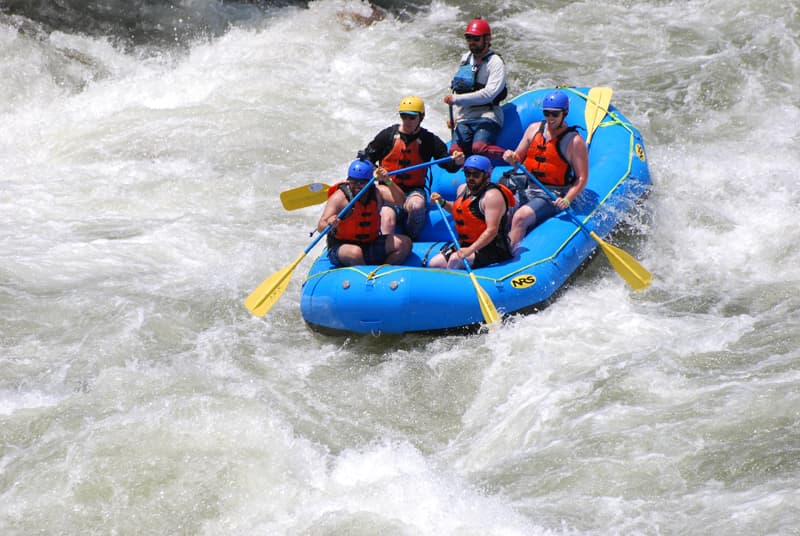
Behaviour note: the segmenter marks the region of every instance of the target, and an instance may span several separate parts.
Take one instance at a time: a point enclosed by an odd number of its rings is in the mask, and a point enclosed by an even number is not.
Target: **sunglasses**
[[[543,113],[545,117],[559,117],[562,113],[562,111],[558,110],[544,110]]]
[[[470,178],[480,178],[483,176],[483,172],[479,170],[475,169],[465,169],[464,171],[465,177]]]
[[[411,120],[415,119],[419,117],[419,115],[401,113],[399,117],[403,120]]]
[[[469,42],[476,42],[481,40],[483,36],[475,35],[464,35],[465,39]]]

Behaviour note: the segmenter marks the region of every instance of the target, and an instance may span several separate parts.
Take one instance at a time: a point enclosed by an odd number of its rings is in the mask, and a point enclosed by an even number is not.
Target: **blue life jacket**
[[[484,58],[482,63],[474,64],[471,63],[472,54],[470,53],[460,65],[451,83],[451,89],[458,94],[471,92],[479,90],[485,87],[485,84],[481,84],[477,82],[477,73],[481,64],[486,62],[491,55],[496,53],[491,51]],[[498,105],[501,101],[505,99],[508,93],[505,85],[502,90],[493,101],[493,105]]]

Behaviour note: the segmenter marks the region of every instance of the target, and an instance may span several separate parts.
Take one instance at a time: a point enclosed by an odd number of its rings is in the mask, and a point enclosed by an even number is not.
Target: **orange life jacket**
[[[577,132],[576,127],[568,127],[563,133],[546,141],[543,134],[546,122],[542,122],[538,132],[534,136],[529,148],[523,165],[538,179],[543,183],[550,186],[563,187],[571,186],[576,180],[573,170],[562,151],[561,140],[571,132]]]
[[[422,142],[420,137],[415,137],[408,145],[404,142],[400,133],[396,131],[394,135],[394,145],[390,151],[381,161],[381,166],[391,172],[400,169],[423,163],[420,149]],[[423,188],[426,182],[427,168],[421,168],[409,172],[397,174],[393,176],[393,180],[405,191],[415,188]]]
[[[340,220],[337,228],[328,234],[328,245],[338,242],[361,244],[371,243],[378,238],[380,229],[380,217],[376,190],[374,186],[370,186],[369,191],[364,193]],[[347,182],[340,182],[330,187],[328,191],[328,198],[337,190],[342,191],[349,202],[353,197],[353,193]]]
[[[476,195],[472,195],[467,187],[464,192],[453,201],[453,215],[460,246],[465,247],[475,242],[486,229],[485,215],[480,207],[480,201],[488,190],[494,188],[499,189],[504,196],[506,204],[506,209],[515,205],[514,194],[506,186],[490,182],[487,182],[484,188]],[[496,239],[505,240],[507,224],[507,210],[502,217]]]

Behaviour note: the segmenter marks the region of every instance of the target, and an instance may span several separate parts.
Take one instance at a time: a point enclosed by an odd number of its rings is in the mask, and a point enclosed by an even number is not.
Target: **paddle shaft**
[[[377,177],[373,176],[368,182],[350,201],[337,215],[337,219],[341,219],[352,207],[358,200],[374,183]],[[307,254],[332,228],[331,224],[328,224],[303,252]]]
[[[323,183],[312,183],[310,184],[285,191],[280,194],[282,203],[285,210],[293,210],[322,203],[327,199],[327,192],[330,186]],[[389,176],[395,175],[445,162],[452,159],[452,155],[442,158],[395,170],[388,173]],[[309,188],[317,184],[320,186],[318,190],[313,191]]]
[[[369,181],[337,215],[340,220],[355,203],[374,183],[377,177],[373,176]],[[397,170],[394,172],[390,172],[389,175],[405,172],[440,163],[450,160],[453,157],[449,156],[443,158]],[[328,224],[305,250],[304,253],[308,253],[319,241],[324,236],[330,231],[332,225]]]
[[[494,304],[489,296],[486,292],[480,285],[471,269],[469,262],[466,258],[462,258],[463,262],[475,289],[480,309],[485,321],[487,325],[491,326],[500,320],[499,314]],[[439,211],[443,221],[448,230],[457,250],[460,251],[461,249],[460,245],[453,229],[449,223],[443,207],[437,201],[436,205]]]
[[[454,243],[457,250],[460,251],[461,249],[460,244],[454,231],[452,227],[448,222],[446,213],[443,207],[437,202],[435,204],[439,210],[444,223]],[[471,269],[469,263],[465,257],[463,260],[468,273],[471,273]]]
[[[454,140],[455,125],[454,114],[453,105],[449,103],[449,112],[451,136],[451,147]]]
[[[526,166],[516,163],[514,168],[520,169],[536,184],[554,201],[558,199],[556,195],[524,167]],[[591,233],[591,232],[575,215],[570,208],[565,209],[568,216],[578,225],[584,230]]]
[[[449,156],[414,165],[404,168],[388,172],[389,176],[395,175],[438,164],[443,163],[452,159],[452,156]]]
[[[328,224],[300,255],[291,264],[266,278],[245,300],[245,306],[255,315],[261,317],[269,310],[284,292],[290,278],[296,267],[313,247],[332,229],[332,225]],[[366,184],[337,215],[340,220],[374,183],[377,177],[373,176]]]
[[[566,209],[568,215],[572,220],[592,237],[600,246],[614,269],[628,284],[636,290],[642,290],[648,287],[652,280],[652,274],[645,268],[638,263],[634,258],[624,251],[608,244],[599,237],[595,232],[588,229],[575,215],[570,209]],[[548,194],[551,198],[555,200],[556,196],[538,180],[522,166],[521,166],[526,175]]]

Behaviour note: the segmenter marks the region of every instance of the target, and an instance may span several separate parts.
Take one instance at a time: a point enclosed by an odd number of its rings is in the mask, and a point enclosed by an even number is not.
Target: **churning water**
[[[0,11],[0,534],[533,535],[539,534],[800,535],[800,228],[796,218],[800,204],[800,15],[796,0],[491,1],[377,2],[327,0],[312,2],[129,1],[36,3],[6,0]],[[614,87],[614,103],[644,133],[655,187],[631,233],[613,239],[656,275],[650,290],[634,294],[600,255],[557,301],[538,314],[512,319],[500,329],[470,336],[329,338],[308,331],[299,313],[299,291],[308,258],[268,316],[254,319],[241,303],[262,279],[291,263],[307,246],[321,207],[285,212],[278,193],[315,180],[335,181],[375,132],[394,121],[400,97],[416,93],[427,100],[426,126],[447,140],[445,94],[463,45],[462,28],[476,14],[485,14],[494,29],[494,46],[508,62],[510,94],[561,84]]]

